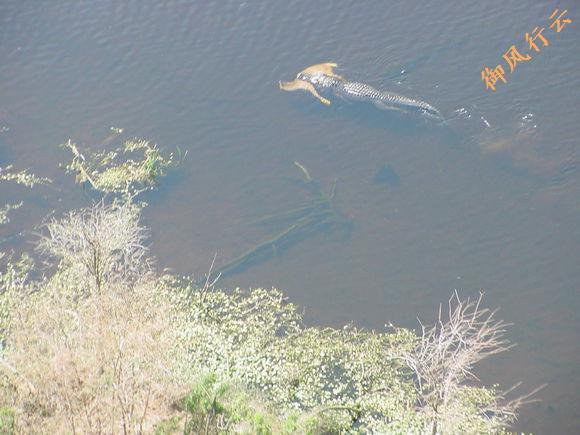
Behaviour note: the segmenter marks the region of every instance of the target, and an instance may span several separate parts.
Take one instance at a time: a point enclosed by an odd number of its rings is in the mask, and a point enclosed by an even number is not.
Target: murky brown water
[[[222,280],[223,285],[279,287],[304,307],[308,322],[339,325],[349,321],[375,328],[389,322],[415,327],[415,315],[431,321],[438,303],[447,299],[455,288],[466,297],[485,288],[488,306],[502,306],[502,317],[514,323],[509,336],[519,347],[482,367],[482,380],[508,386],[521,380],[528,390],[547,381],[541,403],[530,405],[523,412],[516,428],[537,433],[575,433],[580,426],[577,410],[580,385],[579,361],[580,147],[578,4],[528,1],[446,2],[416,2],[388,5],[384,2],[260,2],[12,1],[0,3],[0,166],[10,162],[55,179],[56,188],[32,193],[2,189],[2,200],[26,195],[27,203],[0,238],[36,225],[50,210],[60,211],[86,204],[88,199],[57,166],[67,155],[55,146],[70,137],[87,145],[96,144],[110,126],[124,127],[130,134],[147,137],[170,149],[178,145],[190,152],[179,174],[170,177],[150,199],[146,220],[153,233],[152,248],[162,267],[173,267],[176,272],[202,274],[216,251],[218,266],[273,234],[251,222],[269,213],[286,210],[306,199],[293,161],[300,161],[324,187],[337,178],[336,205],[356,224],[349,238],[321,233],[294,244],[279,255]],[[428,125],[339,100],[326,108],[306,94],[279,92],[277,84],[311,63],[338,61],[342,76],[429,101],[451,119],[446,128]],[[523,51],[526,34],[537,26],[543,26],[550,45],[520,64],[494,92],[486,91],[480,77],[483,66],[505,65],[501,55],[514,43]],[[574,22],[559,33],[549,29],[549,17],[555,7],[566,8]],[[399,176],[399,184],[375,183],[374,176],[385,163]],[[12,238],[9,244],[16,246],[23,238]]]

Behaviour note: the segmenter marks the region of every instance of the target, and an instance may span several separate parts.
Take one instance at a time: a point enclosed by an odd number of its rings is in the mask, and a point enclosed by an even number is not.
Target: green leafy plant
[[[223,403],[224,397],[229,388],[227,384],[223,383],[218,383],[216,376],[211,374],[204,377],[200,381],[186,397],[184,401],[184,407],[187,413],[185,428],[184,433],[199,433],[198,430],[203,429],[204,434],[215,433],[228,430],[232,422],[230,412],[228,412],[227,405]]]
[[[16,429],[15,419],[16,419],[15,413],[13,409],[8,407],[2,407],[0,410],[0,435],[11,435],[16,433],[15,429]]]
[[[133,198],[143,191],[151,189],[155,187],[160,177],[164,176],[169,168],[176,166],[184,159],[187,153],[182,153],[179,149],[177,158],[172,154],[164,156],[157,145],[143,139],[133,138],[125,141],[123,145],[110,151],[101,151],[93,152],[80,150],[78,145],[70,140],[60,146],[69,150],[73,156],[72,160],[65,166],[66,171],[75,174],[77,183],[87,183],[95,190],[105,193],[118,194],[126,198]],[[118,129],[119,134],[123,131]]]

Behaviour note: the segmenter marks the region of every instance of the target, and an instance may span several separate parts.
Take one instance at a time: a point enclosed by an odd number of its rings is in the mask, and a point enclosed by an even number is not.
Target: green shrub
[[[0,435],[11,435],[16,433],[15,428],[16,427],[15,422],[15,418],[16,420],[14,409],[6,407],[0,407]]]
[[[171,154],[167,157],[163,155],[157,145],[143,139],[133,138],[127,140],[120,146],[110,151],[101,150],[96,152],[85,151],[81,152],[77,144],[69,140],[60,146],[73,153],[73,158],[65,167],[66,171],[76,175],[76,181],[80,183],[86,182],[94,189],[100,192],[118,194],[127,199],[132,199],[141,192],[153,188],[157,183],[160,177],[164,176],[169,168],[174,166],[178,163],[176,158]],[[114,136],[122,133],[122,129],[116,129]],[[180,154],[179,159],[185,158],[186,153]]]

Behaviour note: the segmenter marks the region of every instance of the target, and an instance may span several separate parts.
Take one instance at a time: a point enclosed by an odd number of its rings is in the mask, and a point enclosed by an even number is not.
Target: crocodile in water
[[[444,119],[440,112],[433,106],[423,101],[407,97],[390,92],[378,90],[364,83],[350,81],[335,73],[334,68],[338,65],[334,63],[323,63],[310,66],[297,74],[296,79],[290,82],[279,81],[280,89],[287,91],[305,90],[311,93],[325,105],[330,105],[330,101],[319,94],[318,90],[331,89],[338,95],[354,100],[371,102],[381,109],[397,110],[409,113],[417,113],[438,121],[443,121]]]

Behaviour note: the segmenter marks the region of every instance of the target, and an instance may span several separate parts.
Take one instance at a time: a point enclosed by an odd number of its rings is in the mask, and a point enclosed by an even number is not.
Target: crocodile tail
[[[404,103],[408,108],[412,108],[422,115],[432,120],[437,121],[444,122],[445,118],[438,109],[428,103],[422,101],[412,100]]]
[[[421,109],[420,109],[424,115],[425,115],[433,119],[441,122],[445,122],[445,118],[444,117],[438,109],[426,103],[425,104]]]

